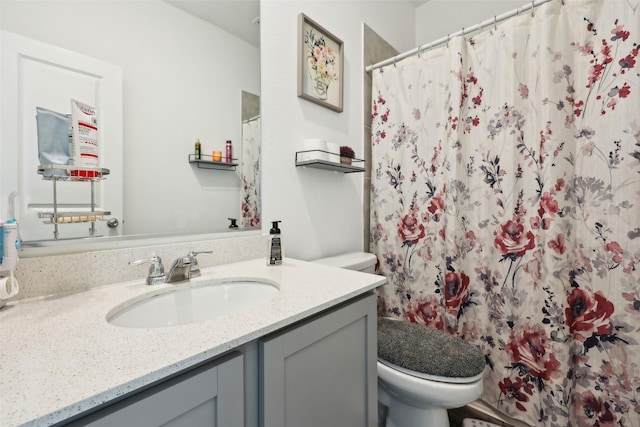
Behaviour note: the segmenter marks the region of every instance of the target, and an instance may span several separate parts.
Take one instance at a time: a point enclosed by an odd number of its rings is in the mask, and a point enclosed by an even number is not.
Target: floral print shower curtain
[[[261,204],[260,167],[261,142],[260,135],[260,117],[257,117],[243,122],[242,127],[242,138],[241,181],[241,227],[245,228],[250,227],[257,227],[261,225],[261,212],[260,208]]]
[[[640,57],[640,3],[636,0],[554,0],[535,9],[475,35],[451,39],[447,45],[373,71],[372,139],[371,248],[380,261],[379,270],[389,281],[379,291],[378,314],[443,329],[472,343],[486,356],[483,400],[507,414],[536,426],[640,426]]]

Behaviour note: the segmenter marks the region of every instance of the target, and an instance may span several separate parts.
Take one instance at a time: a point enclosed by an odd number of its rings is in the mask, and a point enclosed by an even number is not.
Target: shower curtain
[[[241,191],[241,227],[257,227],[261,225],[260,172],[260,155],[261,151],[260,128],[260,116],[244,121],[242,125],[242,136]]]
[[[640,57],[640,1],[555,0],[501,23],[475,35],[451,39],[447,45],[373,71],[372,117],[371,246],[388,281],[378,292],[378,313],[445,330],[477,346],[486,359],[483,400],[503,412],[535,426],[640,426]]]

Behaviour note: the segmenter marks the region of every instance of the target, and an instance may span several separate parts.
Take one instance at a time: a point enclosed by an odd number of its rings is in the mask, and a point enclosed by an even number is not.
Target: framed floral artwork
[[[298,96],[302,98],[338,112],[343,112],[343,42],[307,16],[301,13],[299,19]]]

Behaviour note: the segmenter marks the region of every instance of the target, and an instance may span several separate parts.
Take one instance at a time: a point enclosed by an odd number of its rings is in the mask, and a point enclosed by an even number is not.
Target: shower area
[[[242,138],[241,166],[239,175],[241,180],[241,209],[240,228],[258,228],[261,224],[261,187],[260,183],[261,163],[261,135],[260,96],[243,90],[242,95],[242,126],[241,130]]]
[[[445,330],[477,346],[486,360],[483,401],[513,418],[537,426],[640,426],[640,180],[640,3],[636,0],[550,0],[503,20],[486,20],[473,31],[440,41],[372,67],[370,211],[368,229],[370,250],[379,258],[379,273],[387,277],[387,283],[378,290],[378,314]]]

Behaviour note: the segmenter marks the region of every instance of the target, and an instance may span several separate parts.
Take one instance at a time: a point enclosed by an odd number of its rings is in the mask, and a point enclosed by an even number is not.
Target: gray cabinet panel
[[[261,383],[260,388],[261,399],[260,416],[261,426],[266,427],[360,426],[364,427],[375,425],[377,420],[376,327],[376,296],[368,295],[281,332],[260,340]]]
[[[243,355],[236,353],[194,369],[96,412],[68,425],[75,426],[107,427],[120,426],[155,427],[161,426],[174,427],[202,427],[207,426],[218,427],[244,427]]]

